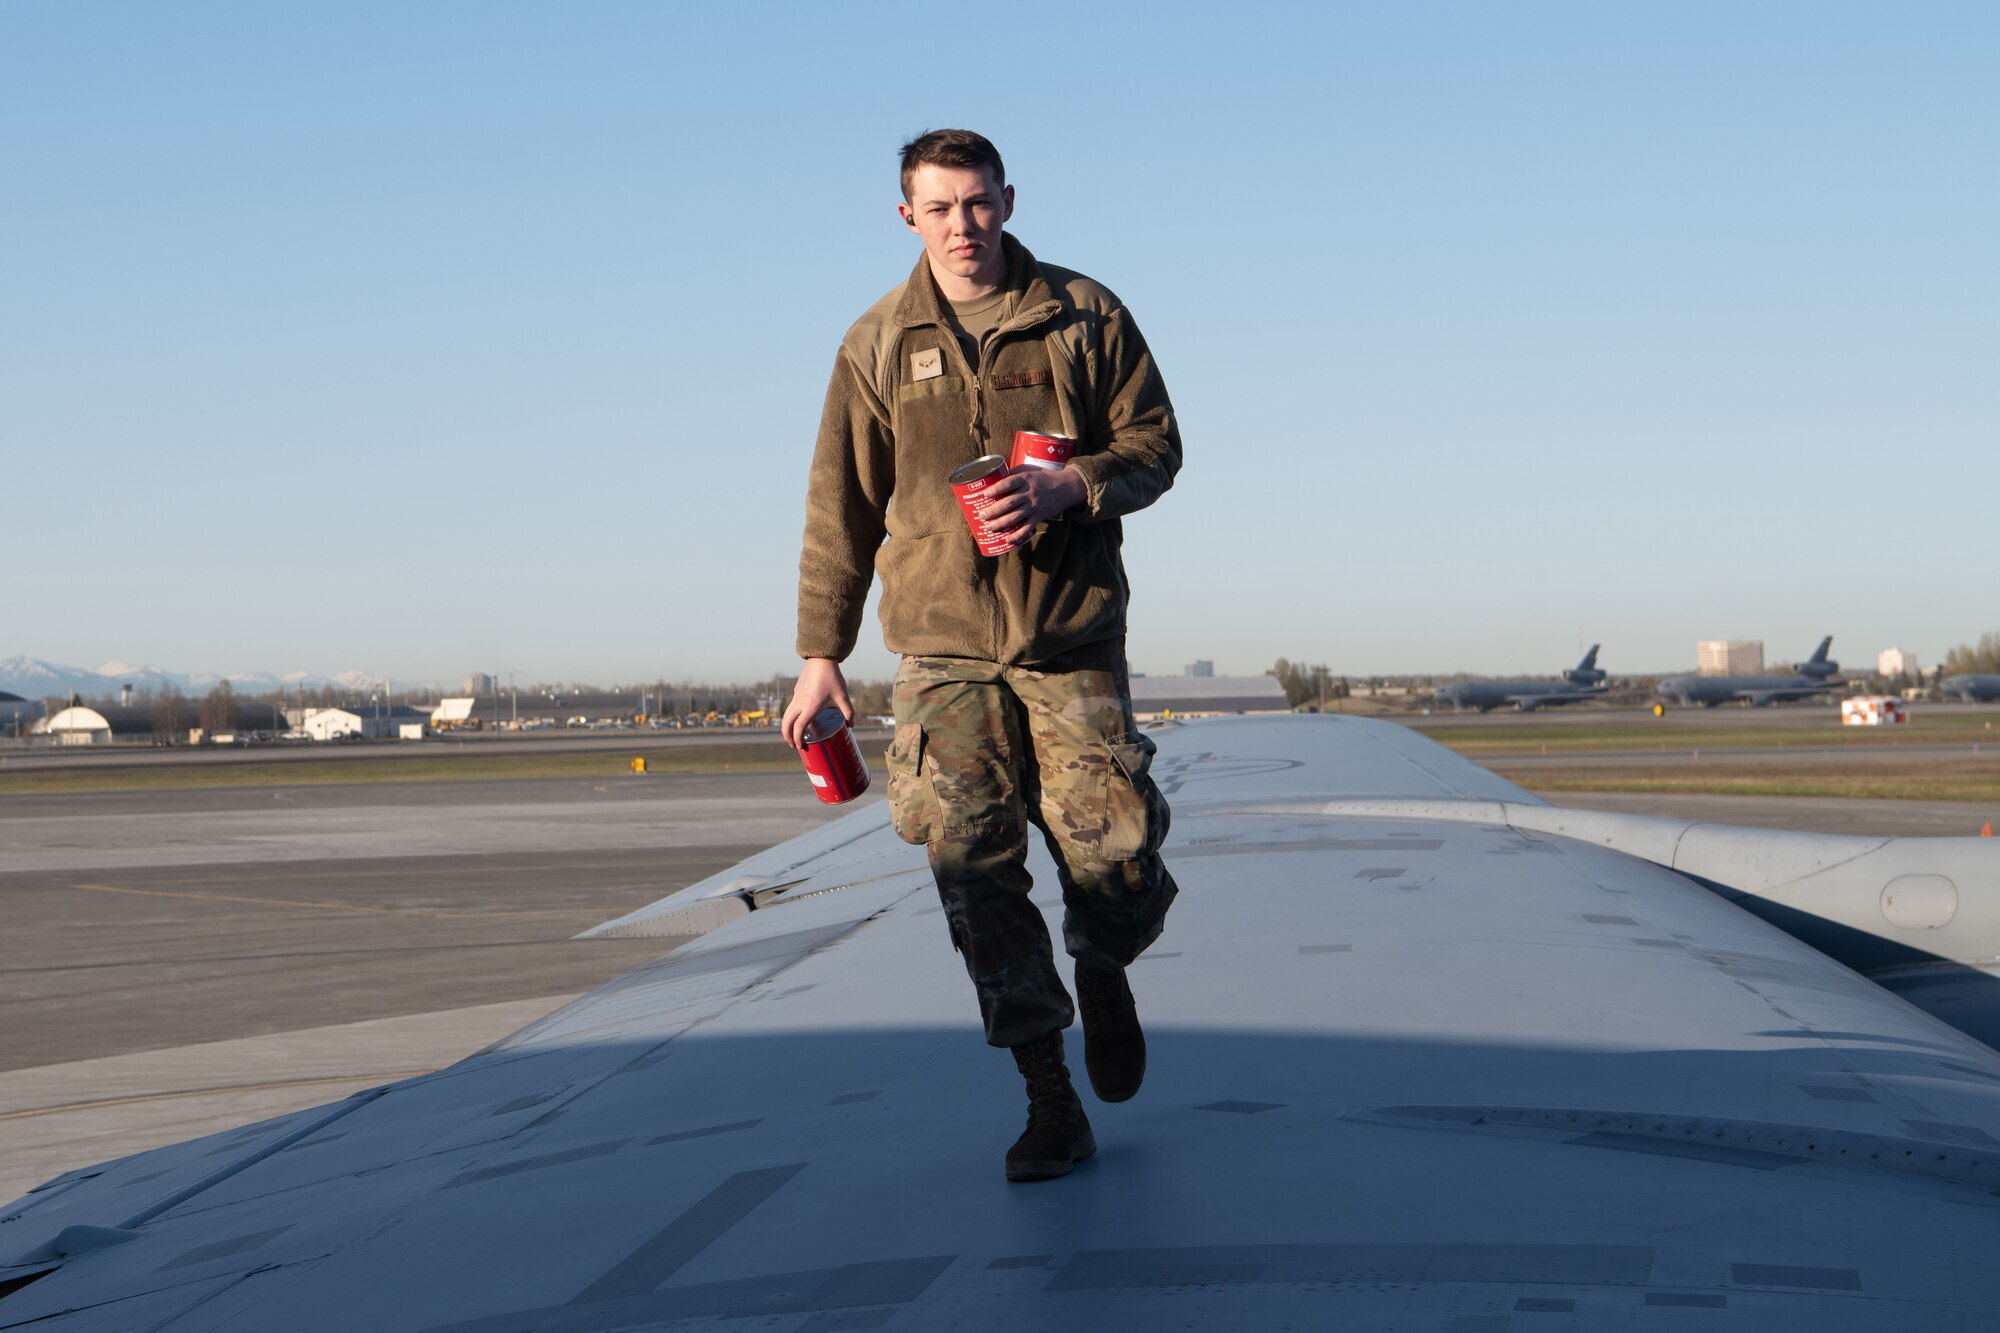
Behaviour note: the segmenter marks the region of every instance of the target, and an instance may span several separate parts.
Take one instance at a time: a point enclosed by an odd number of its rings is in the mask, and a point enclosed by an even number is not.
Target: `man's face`
[[[1002,227],[1013,211],[1014,187],[999,187],[990,168],[970,169],[922,163],[912,174],[909,202],[897,206],[906,224],[921,237],[933,271],[942,285],[954,287],[953,278],[979,287],[998,287],[1005,278],[1005,260],[1001,248]]]

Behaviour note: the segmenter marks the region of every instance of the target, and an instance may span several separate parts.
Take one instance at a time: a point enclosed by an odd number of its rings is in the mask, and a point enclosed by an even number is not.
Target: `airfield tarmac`
[[[306,1106],[453,1061],[675,945],[675,939],[574,942],[571,937],[836,816],[795,775],[748,773],[462,783],[446,782],[0,796],[0,896],[8,923],[0,943],[0,1195],[8,1199],[69,1168]]]
[[[86,747],[52,750],[0,749],[0,774],[27,772],[203,766],[306,764],[364,756],[372,760],[406,761],[436,758],[442,753],[503,757],[603,753],[627,754],[640,750],[719,746],[770,746],[777,736],[771,727],[717,727],[682,729],[555,729],[527,732],[466,731],[408,744],[289,744],[187,748],[136,748]],[[861,725],[855,728],[858,738],[886,740],[891,733],[886,726]]]
[[[451,1062],[676,944],[676,940],[572,941],[574,933],[642,905],[846,811],[818,803],[795,772],[405,782],[0,796],[0,891],[8,923],[0,947],[0,1201],[74,1167],[296,1109]],[[1903,835],[1967,835],[2000,810],[1966,803],[1594,792],[1554,794],[1556,803],[1765,827]]]

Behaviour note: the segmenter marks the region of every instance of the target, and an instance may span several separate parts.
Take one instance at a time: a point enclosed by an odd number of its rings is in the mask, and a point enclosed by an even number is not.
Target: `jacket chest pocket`
[[[968,428],[972,406],[966,379],[955,375],[943,375],[929,379],[904,383],[897,391],[892,427],[899,443],[933,441],[963,437]]]
[[[902,384],[897,391],[897,400],[900,405],[944,398],[962,400],[966,389],[966,381],[958,375],[941,375],[925,380],[915,380]]]
[[[947,479],[951,471],[974,458],[971,427],[973,407],[967,382],[957,375],[943,375],[899,386],[892,414],[895,461],[895,484],[890,511],[900,519],[902,533],[939,531],[962,525]]]

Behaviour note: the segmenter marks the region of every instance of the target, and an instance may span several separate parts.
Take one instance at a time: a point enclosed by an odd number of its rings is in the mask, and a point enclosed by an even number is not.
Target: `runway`
[[[1478,763],[1529,773],[1538,768],[1625,768],[1636,764],[1684,767],[1694,764],[1743,766],[1847,764],[1873,766],[1919,763],[1939,759],[1978,759],[1992,762],[2000,769],[2000,742],[1964,744],[1881,744],[1865,746],[1818,745],[1809,741],[1796,745],[1719,748],[1688,744],[1684,740],[1670,746],[1579,752],[1481,752],[1473,756]]]
[[[451,1062],[676,944],[674,940],[576,942],[570,937],[844,812],[817,802],[797,774],[717,774],[0,796],[0,908],[7,914],[0,951],[0,1197],[11,1197],[76,1166],[305,1106]],[[1962,803],[1594,794],[1552,796],[1557,803],[1765,827],[1902,835],[1973,834],[1979,811]]]
[[[837,815],[791,773],[405,784],[0,797],[0,907],[7,921],[0,948],[0,1195],[10,1198],[68,1168],[312,1104],[454,1060],[676,945],[676,940],[573,942],[573,934],[662,896]]]

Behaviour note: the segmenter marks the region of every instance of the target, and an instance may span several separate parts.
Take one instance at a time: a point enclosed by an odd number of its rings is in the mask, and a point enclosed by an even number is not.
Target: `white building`
[[[1756,674],[1764,671],[1764,647],[1762,641],[1699,641],[1697,645],[1698,673],[1704,675]]]
[[[447,697],[440,700],[430,714],[429,721],[433,727],[444,729],[462,726],[472,718],[477,700],[471,697]]]
[[[1244,713],[1289,712],[1289,706],[1281,683],[1271,676],[1240,677],[1194,675],[1174,677],[1134,677],[1129,684],[1135,717],[1152,718],[1170,710],[1175,716],[1199,716]]]
[[[72,706],[63,709],[37,722],[33,729],[36,733],[50,735],[59,746],[107,744],[113,736],[110,721],[96,710],[82,706]]]
[[[1878,675],[1887,678],[1902,676],[1915,680],[1920,676],[1920,667],[1915,655],[1906,650],[1891,647],[1878,654]]]
[[[298,727],[313,740],[323,742],[341,739],[350,734],[366,735],[361,713],[339,708],[320,708],[306,711]]]
[[[182,739],[177,736],[162,737],[155,734],[155,721],[150,710],[144,707],[107,705],[97,708],[73,704],[35,721],[30,729],[30,735],[47,736],[57,745],[99,745],[117,742],[136,743]],[[193,721],[194,709],[189,707],[188,721]]]
[[[351,735],[367,738],[397,738],[405,725],[422,725],[428,723],[428,715],[423,711],[403,705],[356,704],[348,707],[313,709],[304,714],[300,727],[313,741],[335,741]]]

